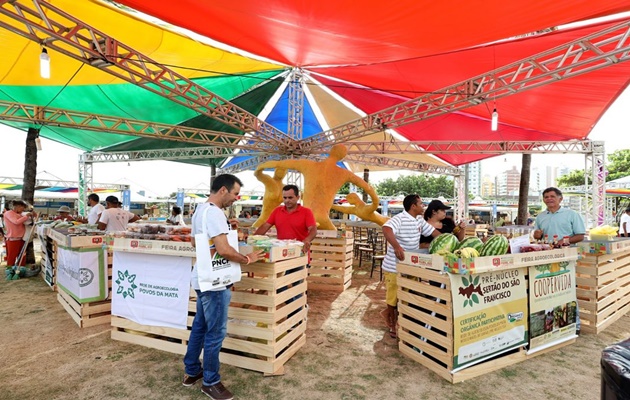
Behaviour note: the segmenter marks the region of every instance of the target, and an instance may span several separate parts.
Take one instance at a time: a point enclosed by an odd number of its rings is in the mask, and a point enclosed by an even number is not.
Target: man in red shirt
[[[303,248],[305,253],[309,251],[312,239],[316,236],[317,228],[313,213],[310,209],[298,204],[299,198],[299,190],[296,185],[284,185],[282,193],[284,205],[279,206],[275,208],[266,222],[255,231],[255,235],[264,235],[272,226],[276,225],[277,238],[283,240],[295,239],[305,243]]]

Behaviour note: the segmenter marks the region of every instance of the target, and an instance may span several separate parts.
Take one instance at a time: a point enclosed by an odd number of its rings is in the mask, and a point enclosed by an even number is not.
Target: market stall
[[[126,238],[115,238],[113,242],[114,260],[114,274],[112,304],[112,339],[141,345],[179,354],[185,353],[196,308],[196,297],[190,286],[191,267],[196,253],[190,243]],[[264,261],[241,266],[242,274],[241,282],[234,283],[226,337],[219,357],[222,363],[262,372],[266,374],[282,374],[284,364],[305,344],[306,318],[306,271],[307,257],[301,254],[301,245],[265,247]],[[242,246],[242,253],[252,252],[251,246]]]
[[[397,265],[398,272],[399,348],[402,353],[430,369],[453,383],[462,381],[564,346],[575,341],[575,316],[576,312],[575,273],[576,248],[564,248],[552,250],[455,260],[436,255],[416,252],[406,252],[405,259]]]

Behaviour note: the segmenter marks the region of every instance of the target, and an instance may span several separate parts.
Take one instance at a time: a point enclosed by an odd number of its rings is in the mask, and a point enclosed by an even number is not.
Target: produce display
[[[467,237],[460,243],[455,235],[447,233],[437,236],[431,243],[429,249],[430,254],[442,255],[450,260],[455,260],[460,258],[465,259],[471,259],[477,257],[504,255],[509,251],[509,244],[508,240],[505,236],[497,235],[493,236],[484,243],[477,237]]]
[[[128,238],[150,240],[190,242],[192,238],[190,227],[174,225],[152,224],[137,224],[133,223],[128,225],[127,230],[125,231],[114,232],[112,235],[116,238]]]
[[[487,240],[484,244],[479,254],[483,257],[488,256],[492,256],[503,255],[507,253],[509,248],[509,243],[508,239],[504,236],[498,235],[494,235]]]
[[[603,225],[590,229],[589,236],[591,240],[611,240],[617,236],[618,227],[613,227],[609,225]]]
[[[451,253],[459,246],[459,241],[455,235],[448,233],[444,233],[434,238],[431,242],[429,246],[429,254],[440,254],[437,252],[446,252]]]
[[[472,248],[476,250],[478,252],[480,252],[484,244],[482,240],[475,236],[473,237],[467,237],[462,240],[459,244],[456,249]]]

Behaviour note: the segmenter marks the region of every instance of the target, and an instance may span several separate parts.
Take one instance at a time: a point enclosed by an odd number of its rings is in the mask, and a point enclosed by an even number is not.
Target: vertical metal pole
[[[605,165],[605,155],[604,142],[602,141],[592,142],[593,147],[593,151],[592,155],[593,159],[593,193],[593,209],[592,213],[593,219],[597,226],[601,225],[605,223],[606,208],[605,193],[605,184],[607,173]]]
[[[86,199],[89,191],[94,190],[93,175],[93,164],[90,160],[89,154],[88,152],[79,155],[79,169],[78,192],[78,214],[81,216],[87,216]]]
[[[454,218],[456,222],[462,220],[466,217],[467,205],[468,201],[467,186],[468,171],[468,167],[466,164],[464,174],[460,174],[454,177],[454,181],[455,197],[457,199],[457,203],[454,210]]]
[[[288,88],[289,92],[288,129],[288,135],[295,140],[301,140],[303,135],[303,120],[304,98],[303,82],[304,81],[301,69],[297,68],[294,68],[289,76],[289,83]]]
[[[369,183],[369,169],[365,168],[363,174],[363,179],[368,185]],[[366,191],[363,191],[362,198],[363,202],[367,203],[369,199],[368,197],[369,197]]]

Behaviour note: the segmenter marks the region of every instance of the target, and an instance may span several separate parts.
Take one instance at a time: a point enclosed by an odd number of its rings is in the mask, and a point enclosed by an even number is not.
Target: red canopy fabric
[[[121,0],[122,4],[242,50],[293,66],[352,65],[380,63],[439,54],[528,33],[567,23],[630,10],[630,4],[623,0],[574,0],[569,2],[540,0],[521,1],[481,0],[452,2],[444,1],[399,0],[394,2],[342,0],[295,1],[283,0],[200,1],[196,0]]]
[[[123,4],[231,46],[273,61],[304,69],[318,80],[365,112],[372,113],[394,104],[429,93],[601,30],[614,23],[609,22],[502,42],[497,41],[569,23],[630,10],[629,1],[581,1],[561,2],[534,0],[526,2],[491,0],[460,2],[446,2],[407,0],[392,2],[334,0],[302,1],[247,0],[236,2],[202,2],[194,0],[121,0]],[[456,140],[486,141],[563,140],[586,138],[597,121],[629,83],[630,63],[625,62],[579,76],[501,98],[495,104],[501,118],[499,130],[493,133],[488,127],[494,101],[468,108],[461,112],[434,118],[395,129],[409,140],[451,141]],[[454,166],[488,157],[484,155],[449,155],[438,156]],[[327,78],[341,79],[342,83]]]

